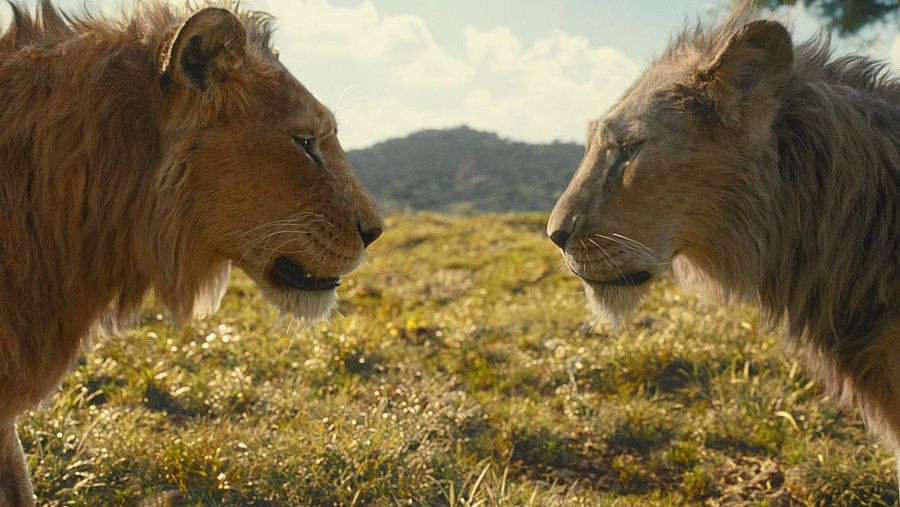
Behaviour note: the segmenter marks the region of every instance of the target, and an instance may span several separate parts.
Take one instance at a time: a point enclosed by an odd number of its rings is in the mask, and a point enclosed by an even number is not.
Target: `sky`
[[[506,138],[530,142],[582,141],[586,123],[604,112],[647,65],[652,56],[662,51],[669,39],[685,22],[719,12],[730,3],[726,0],[242,0],[244,7],[269,12],[277,18],[275,44],[286,67],[332,111],[339,120],[341,141],[346,149],[358,148],[427,128],[446,128],[462,125],[495,132]],[[838,40],[839,52],[857,51],[888,61],[900,72],[900,34],[897,26],[883,24],[850,40]],[[799,7],[780,13],[791,17],[795,40],[805,39],[821,29],[815,15]],[[62,8],[76,12],[84,0],[56,0]],[[88,0],[89,4],[112,10],[120,1]],[[8,11],[0,10],[0,17],[9,20]]]

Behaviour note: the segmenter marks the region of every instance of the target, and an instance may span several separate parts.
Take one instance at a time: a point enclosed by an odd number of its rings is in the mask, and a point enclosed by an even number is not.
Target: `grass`
[[[162,310],[148,303],[137,326],[123,336],[99,340],[90,346],[56,395],[20,419],[20,430],[41,505],[167,505],[169,497],[183,496],[183,505],[449,505],[453,506],[586,505],[894,505],[898,496],[890,453],[867,437],[856,413],[839,413],[805,372],[796,354],[780,345],[778,333],[762,329],[757,311],[749,306],[714,307],[662,281],[620,331],[588,320],[578,282],[559,268],[560,258],[543,235],[544,216],[500,215],[457,219],[425,214],[390,218],[389,230],[362,268],[344,282],[339,316],[301,332],[297,323],[278,318],[243,274],[236,273],[221,310],[209,319],[177,327],[162,317]]]

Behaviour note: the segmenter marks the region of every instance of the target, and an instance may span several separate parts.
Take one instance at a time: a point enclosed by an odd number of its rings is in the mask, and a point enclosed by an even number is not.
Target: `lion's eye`
[[[627,144],[621,145],[619,148],[621,155],[621,161],[626,164],[632,161],[636,156],[640,149],[642,142],[635,142]]]
[[[315,143],[316,139],[312,137],[308,137],[292,136],[295,143],[298,147],[304,151],[306,155],[310,157],[314,162],[319,163],[320,159],[318,155],[315,151]]]
[[[637,155],[643,142],[632,142],[610,147],[607,150],[607,158],[608,168],[607,181],[620,181],[624,170],[628,167],[630,163]]]

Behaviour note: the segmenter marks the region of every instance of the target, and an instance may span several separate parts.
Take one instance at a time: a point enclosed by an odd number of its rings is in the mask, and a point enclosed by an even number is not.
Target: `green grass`
[[[714,307],[661,282],[620,330],[589,320],[578,283],[559,268],[560,258],[543,234],[544,216],[520,214],[457,219],[425,214],[395,217],[363,267],[345,281],[338,315],[301,333],[298,323],[278,318],[243,274],[235,274],[221,310],[211,318],[177,327],[161,316],[162,310],[148,303],[137,327],[122,336],[99,340],[89,348],[56,395],[21,418],[20,428],[41,505],[131,505],[175,489],[183,493],[185,505],[269,506],[274,505],[891,505],[898,500],[893,465],[889,452],[867,437],[856,413],[839,413],[805,372],[799,356],[780,344],[779,335],[761,328],[757,311],[749,306]]]

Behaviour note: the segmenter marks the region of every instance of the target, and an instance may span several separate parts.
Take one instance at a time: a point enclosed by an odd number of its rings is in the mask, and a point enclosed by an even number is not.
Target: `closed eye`
[[[317,164],[321,164],[321,159],[316,150],[316,138],[310,137],[292,136],[295,143],[311,160]]]
[[[625,165],[632,161],[637,155],[644,141],[639,141],[621,145],[619,148],[621,154],[620,157],[620,162]]]

